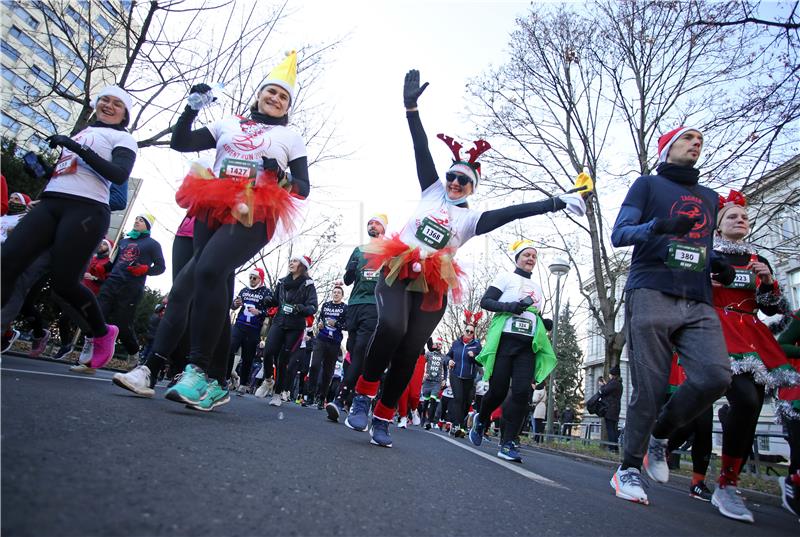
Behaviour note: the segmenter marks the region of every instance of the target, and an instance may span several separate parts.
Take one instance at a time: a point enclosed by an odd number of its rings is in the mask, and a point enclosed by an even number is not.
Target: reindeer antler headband
[[[471,312],[471,311],[465,308],[464,310],[465,318],[465,325],[471,325],[475,326],[479,322],[483,315],[483,311],[479,310],[475,312]]]
[[[451,137],[441,133],[436,136],[448,145],[454,157],[453,163],[448,172],[457,172],[471,178],[476,190],[481,174],[481,164],[477,161],[478,157],[492,148],[489,143],[483,140],[477,140],[473,142],[474,147],[466,152],[470,157],[465,161],[461,155],[462,144],[456,141]]]

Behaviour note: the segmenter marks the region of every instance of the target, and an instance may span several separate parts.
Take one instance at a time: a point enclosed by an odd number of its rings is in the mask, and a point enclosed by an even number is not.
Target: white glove
[[[586,206],[582,196],[578,193],[573,193],[569,194],[563,194],[557,197],[567,205],[566,210],[575,215],[580,217],[585,216],[586,210]]]
[[[211,91],[203,93],[191,93],[187,99],[187,103],[192,110],[198,111],[214,102],[215,99]]]

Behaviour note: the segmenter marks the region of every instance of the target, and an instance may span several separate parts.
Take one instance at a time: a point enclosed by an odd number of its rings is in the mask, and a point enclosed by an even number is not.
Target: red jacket
[[[87,272],[97,279],[92,279],[84,278],[83,284],[92,291],[95,295],[99,294],[102,283],[108,278],[111,268],[111,262],[108,256],[100,258],[96,255],[94,255],[91,260]]]

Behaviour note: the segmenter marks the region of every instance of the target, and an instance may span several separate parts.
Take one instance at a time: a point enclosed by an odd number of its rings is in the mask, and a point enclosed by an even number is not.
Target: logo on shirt
[[[672,205],[670,212],[670,216],[676,216],[680,215],[698,219],[698,221],[686,236],[691,239],[699,239],[710,235],[709,215],[705,208],[703,200],[695,196],[685,195]]]
[[[251,152],[260,148],[264,143],[264,139],[260,134],[252,135],[245,134],[233,136],[232,141],[233,146],[242,151]]]
[[[125,246],[119,255],[120,260],[126,263],[133,263],[138,260],[140,254],[140,250],[138,245],[134,243]]]

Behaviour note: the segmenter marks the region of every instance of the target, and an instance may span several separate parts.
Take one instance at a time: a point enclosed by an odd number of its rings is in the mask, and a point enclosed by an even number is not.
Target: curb
[[[521,444],[530,450],[539,450],[558,455],[567,457],[571,457],[601,465],[606,466],[612,469],[619,465],[619,461],[615,462],[607,459],[602,459],[587,455],[565,451],[547,447],[533,446],[529,444]],[[780,507],[782,506],[782,499],[780,496],[766,493],[751,489],[739,488],[743,495],[754,502],[774,505]],[[691,478],[678,474],[670,473],[670,483],[662,484],[669,487],[677,480],[684,482],[687,487],[691,482]],[[684,490],[673,486],[675,490]]]

